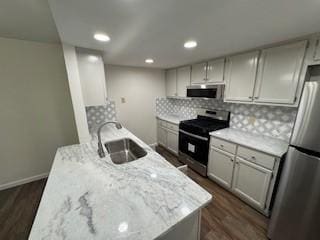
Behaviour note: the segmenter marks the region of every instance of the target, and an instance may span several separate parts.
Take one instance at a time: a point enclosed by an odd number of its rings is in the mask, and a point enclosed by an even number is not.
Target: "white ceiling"
[[[167,68],[227,54],[297,37],[303,35],[320,31],[320,0],[48,0],[62,41],[83,47],[103,50],[106,63],[135,66],[150,66],[143,62],[148,57],[154,58],[155,62],[151,67]],[[105,31],[111,38],[111,43],[98,43],[92,37],[95,31]],[[184,40],[193,39],[198,40],[198,48],[191,50],[183,49]]]
[[[0,37],[14,38],[28,40],[46,42],[60,42],[59,36],[48,4],[47,0],[0,0]]]

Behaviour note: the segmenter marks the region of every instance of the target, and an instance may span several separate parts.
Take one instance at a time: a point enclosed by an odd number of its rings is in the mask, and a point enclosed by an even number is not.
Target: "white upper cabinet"
[[[172,97],[177,95],[177,71],[176,69],[166,70],[166,96],[168,97]]]
[[[268,103],[291,104],[295,102],[298,83],[306,48],[307,44],[307,41],[302,41],[294,43],[275,47],[262,50],[261,56],[259,61],[259,65],[254,98],[254,102]]]
[[[189,66],[185,67],[182,67],[177,69],[177,96],[182,97],[186,97],[186,92],[187,86],[191,85],[190,84],[190,81],[191,67]]]
[[[248,102],[252,102],[255,81],[256,75],[259,52],[255,51],[256,52],[252,52],[234,56],[228,57],[226,61],[225,78],[226,83],[225,96],[225,100]]]
[[[314,59],[315,61],[319,61],[320,59],[320,36],[316,41],[316,46],[314,54]]]
[[[105,75],[104,64],[101,56],[97,55],[92,56],[90,53],[77,49],[77,56],[79,73],[82,91],[83,97],[84,102],[85,106],[105,105],[107,96]]]
[[[214,61],[209,61],[207,65],[207,73],[206,82],[209,84],[214,83],[222,83],[224,80],[224,71],[225,59],[223,58],[224,59],[212,60]]]
[[[191,83],[194,84],[205,84],[206,82],[207,75],[206,74],[207,63],[206,62],[204,63],[200,63],[192,65],[191,76]]]

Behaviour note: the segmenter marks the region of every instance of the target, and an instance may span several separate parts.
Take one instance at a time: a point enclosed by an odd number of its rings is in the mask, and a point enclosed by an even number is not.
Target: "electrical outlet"
[[[123,97],[121,97],[121,103],[126,103],[126,99]]]
[[[248,120],[249,124],[254,125],[254,124],[256,120],[256,118],[252,116],[251,117],[250,116]]]

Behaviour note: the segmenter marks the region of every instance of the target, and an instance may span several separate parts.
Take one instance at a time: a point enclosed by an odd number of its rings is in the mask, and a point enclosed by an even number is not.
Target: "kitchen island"
[[[49,239],[146,239],[199,239],[200,223],[200,210],[211,201],[211,195],[168,162],[157,153],[127,130],[123,128],[118,130],[113,125],[106,126],[102,134],[102,141],[106,142],[122,138],[131,138],[147,151],[147,155],[137,160],[120,165],[114,164],[107,153],[105,158],[100,158],[97,153],[97,139],[94,134],[92,142],[58,148],[54,161],[29,238],[30,240]]]

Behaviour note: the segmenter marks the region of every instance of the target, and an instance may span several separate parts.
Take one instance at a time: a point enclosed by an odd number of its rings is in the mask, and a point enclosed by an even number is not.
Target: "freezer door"
[[[284,240],[288,239],[293,240],[299,240],[304,239],[313,240],[320,239],[320,164],[320,158],[308,155],[299,151],[292,147],[289,148],[282,173],[274,207],[272,213],[267,236],[273,240]]]
[[[291,140],[291,145],[297,146],[303,148],[317,152],[320,152],[320,84],[319,86],[320,81],[312,81],[307,83],[306,81],[302,96],[297,116]]]

